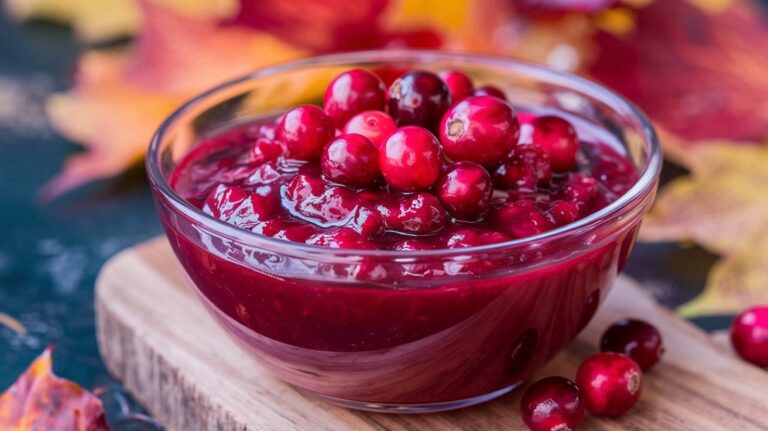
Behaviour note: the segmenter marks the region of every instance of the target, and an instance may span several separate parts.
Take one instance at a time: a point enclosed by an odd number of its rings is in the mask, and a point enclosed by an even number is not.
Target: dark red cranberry
[[[259,165],[276,160],[283,154],[283,148],[279,141],[262,138],[258,138],[252,147],[247,161],[248,164]]]
[[[587,409],[596,416],[615,417],[622,415],[634,406],[639,398],[642,391],[642,372],[637,363],[627,356],[612,352],[603,352],[587,358],[579,367],[576,380],[586,402]]]
[[[731,326],[731,341],[734,348],[739,355],[747,361],[760,367],[768,367],[768,306],[758,306],[747,310],[736,317]]]
[[[207,200],[204,207],[205,212],[217,218],[226,218],[234,212],[247,197],[248,195],[242,188],[235,186],[231,186],[220,185],[213,190]]]
[[[341,129],[351,117],[361,112],[371,110],[383,110],[386,102],[386,88],[380,78],[370,71],[359,69],[352,69],[340,74],[328,85],[324,97],[324,110],[333,120],[337,128]]]
[[[496,163],[518,144],[520,128],[515,112],[509,104],[497,98],[486,96],[472,96],[453,105],[446,113],[442,120],[440,127],[440,139],[447,157],[455,161],[470,161],[482,164]]]
[[[598,189],[597,181],[589,173],[577,173],[575,174],[571,174],[567,177],[565,186],[562,191],[563,198],[575,203],[584,203],[588,202],[597,195]]]
[[[356,133],[367,137],[378,149],[386,138],[397,129],[395,122],[388,114],[380,111],[366,111],[358,114],[351,118],[344,127],[343,133]]]
[[[575,383],[563,377],[553,376],[538,381],[528,388],[522,397],[520,406],[522,420],[531,431],[561,431],[574,430],[583,420],[585,416],[585,404],[579,388]]]
[[[368,138],[361,135],[352,133],[340,135],[324,147],[320,163],[323,174],[328,180],[353,187],[366,187],[373,183],[379,176],[378,151]]]
[[[635,319],[623,319],[612,324],[604,333],[601,339],[600,350],[604,352],[614,352],[621,353],[633,359],[643,371],[649,370],[660,360],[663,353],[662,339],[658,330],[652,325],[644,321]]]
[[[253,232],[278,239],[296,242],[304,242],[312,235],[318,233],[318,228],[309,224],[289,224],[283,221],[275,219],[271,219],[264,222],[258,223],[252,230]]]
[[[550,156],[552,167],[556,172],[564,172],[576,168],[576,155],[579,149],[579,143],[576,132],[572,125],[568,121],[556,116],[543,116],[537,118],[532,122],[533,130],[532,137],[533,143],[546,151]]]
[[[460,229],[450,233],[445,242],[447,248],[468,248],[508,241],[510,238],[502,233],[493,231],[483,231],[478,229],[467,228],[463,229]]]
[[[378,210],[383,216],[386,229],[408,234],[418,234],[420,235],[434,233],[442,229],[445,225],[447,221],[447,215],[439,200],[433,195],[429,193],[419,193],[414,195],[405,197],[393,204],[388,205],[384,204],[378,206]]]
[[[425,190],[431,187],[440,175],[442,157],[439,143],[433,134],[427,130],[417,126],[407,126],[399,129],[390,135],[385,141],[379,151],[379,167],[387,183],[393,188],[400,191],[412,191]]]
[[[566,201],[558,200],[550,203],[548,210],[546,211],[546,215],[549,221],[554,225],[558,227],[574,222],[579,218],[580,211],[578,205],[572,202]]]
[[[424,71],[412,71],[395,80],[389,89],[389,113],[399,126],[412,125],[420,126],[434,131],[438,125],[443,114],[451,103],[449,90],[446,84],[435,74]]]
[[[452,102],[454,103],[473,95],[474,87],[472,80],[468,76],[461,72],[454,70],[450,70],[446,71],[443,71],[438,74],[441,79],[445,82],[449,90]]]
[[[275,138],[283,144],[289,157],[302,160],[315,160],[319,158],[325,144],[335,136],[335,127],[331,118],[321,109],[313,105],[301,105],[287,112],[278,126]]]
[[[537,207],[533,201],[529,200],[520,200],[515,202],[507,203],[491,212],[491,219],[494,225],[502,232],[515,238],[523,238],[539,234],[552,229],[553,225]]]
[[[335,228],[324,232],[315,234],[309,237],[306,241],[307,244],[331,248],[344,249],[371,249],[375,248],[373,244],[366,240],[362,235],[350,228]]]
[[[513,149],[501,165],[495,170],[494,177],[496,183],[504,187],[515,190],[523,190],[530,191],[535,189],[537,184],[542,185],[548,184],[552,176],[550,161],[548,154],[536,146],[532,145],[520,145]]]
[[[501,90],[499,88],[492,85],[487,85],[477,88],[474,92],[473,96],[490,96],[498,98],[502,100],[507,101],[506,94]]]
[[[392,247],[393,250],[402,251],[416,251],[431,250],[435,248],[431,242],[417,239],[407,239],[400,241],[396,242]]]
[[[440,200],[448,211],[457,218],[465,220],[474,220],[484,214],[489,208],[493,191],[493,186],[491,178],[486,169],[479,165],[469,162],[457,162],[447,168],[436,184],[436,192]]]
[[[267,219],[273,211],[276,204],[277,197],[276,193],[269,193],[263,194],[252,193],[248,194],[238,187],[219,186],[206,201],[204,211],[226,222],[247,230],[254,228],[258,223]]]

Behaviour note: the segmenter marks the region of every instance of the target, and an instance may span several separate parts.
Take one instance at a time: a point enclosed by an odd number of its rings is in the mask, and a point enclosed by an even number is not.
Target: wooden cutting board
[[[96,304],[99,346],[108,368],[151,413],[171,430],[433,430],[513,430],[524,428],[517,412],[521,390],[486,404],[458,411],[423,415],[376,414],[344,409],[304,395],[272,377],[242,351],[210,318],[188,286],[181,269],[165,239],[157,239],[122,252],[105,265],[97,281]],[[658,305],[628,278],[622,277],[593,321],[578,339],[540,372],[538,376],[559,375],[573,378],[579,361],[596,351],[596,342],[603,329],[617,318],[637,316],[654,323],[662,332],[667,350],[664,360],[648,375],[640,402],[630,413],[615,421],[589,417],[580,428],[586,430],[726,430],[731,431],[768,430],[768,373],[744,363],[715,343],[703,332]]]

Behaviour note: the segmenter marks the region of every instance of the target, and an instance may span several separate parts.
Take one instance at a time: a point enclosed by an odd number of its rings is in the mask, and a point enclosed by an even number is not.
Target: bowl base
[[[343,407],[358,410],[381,413],[406,414],[432,413],[465,408],[487,402],[504,395],[519,387],[523,383],[522,381],[497,390],[493,392],[465,399],[445,402],[421,404],[397,404],[364,402],[354,401],[330,397],[319,394],[299,388],[295,388],[303,393]]]

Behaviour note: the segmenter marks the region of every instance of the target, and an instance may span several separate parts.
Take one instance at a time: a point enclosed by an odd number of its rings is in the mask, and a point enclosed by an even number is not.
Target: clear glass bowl
[[[425,51],[386,51],[353,53],[318,57],[264,69],[217,87],[188,102],[168,118],[153,138],[147,158],[148,172],[160,216],[172,246],[200,298],[215,319],[245,347],[246,351],[274,374],[302,390],[349,407],[381,411],[418,412],[454,409],[483,402],[511,391],[574,339],[595,314],[630,252],[638,227],[654,196],[662,158],[655,134],[646,117],[618,95],[586,79],[509,59]],[[491,83],[505,90],[513,104],[526,111],[557,112],[620,144],[637,168],[640,179],[627,193],[607,207],[579,221],[533,237],[474,248],[410,252],[332,249],[274,239],[236,228],[203,213],[177,195],[167,181],[179,161],[203,139],[240,124],[275,115],[301,103],[320,103],[326,84],[340,71],[358,67],[374,69],[385,75],[416,68],[429,70],[458,69],[472,76],[479,85]]]

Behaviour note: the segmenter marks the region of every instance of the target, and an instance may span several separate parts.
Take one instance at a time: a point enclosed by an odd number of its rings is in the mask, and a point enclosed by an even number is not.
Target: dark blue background
[[[66,157],[81,149],[57,135],[45,123],[43,104],[47,94],[70,88],[77,54],[84,49],[66,28],[38,23],[18,25],[0,13],[0,105],[0,144],[0,312],[14,316],[26,326],[28,333],[22,336],[0,325],[0,391],[5,390],[49,342],[57,343],[54,359],[56,372],[89,388],[113,384],[99,357],[95,337],[93,303],[93,284],[99,269],[107,259],[119,250],[160,234],[161,230],[141,166],[117,178],[88,186],[52,203],[42,204],[36,200],[36,192],[61,166]],[[679,304],[696,295],[703,285],[706,272],[716,258],[697,248],[682,249],[670,244],[637,246],[627,271],[646,282],[654,295],[669,305]],[[699,320],[706,329],[725,328],[728,323],[728,317]],[[667,167],[666,177],[680,174],[679,169]]]

